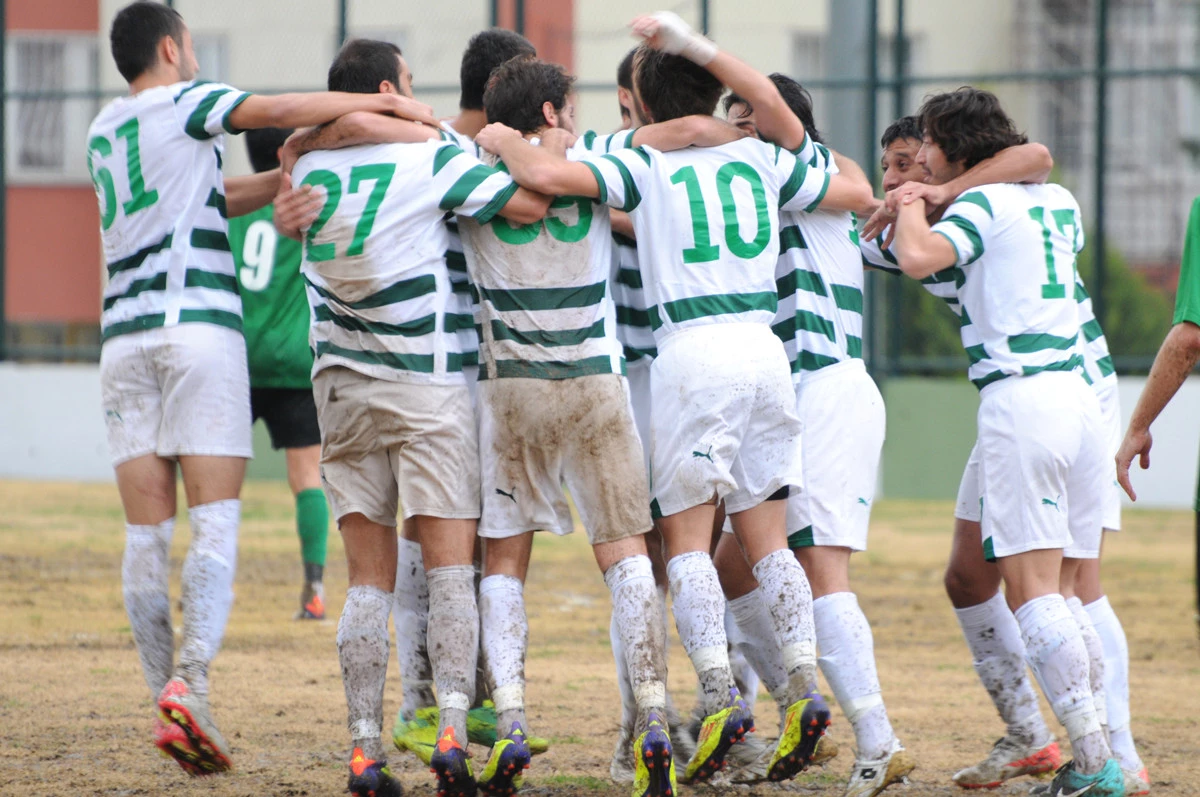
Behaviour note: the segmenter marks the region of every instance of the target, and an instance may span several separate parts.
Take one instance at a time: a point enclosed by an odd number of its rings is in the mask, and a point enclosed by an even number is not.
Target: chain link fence
[[[981,0],[755,0],[666,0],[669,7],[759,69],[791,74],[813,91],[816,121],[834,148],[862,162],[878,181],[879,135],[894,118],[915,112],[925,93],[970,84],[995,91],[1023,131],[1049,147],[1057,162],[1053,178],[1074,192],[1083,209],[1090,241],[1079,264],[1097,305],[1119,372],[1146,370],[1168,327],[1188,208],[1200,189],[1200,4],[1195,0],[1020,0],[999,4]],[[24,361],[95,361],[98,357],[102,268],[93,195],[84,158],[87,125],[103,103],[126,92],[107,51],[107,27],[123,2],[99,0],[99,31],[11,30],[16,5],[39,0],[0,0],[10,20],[2,55],[4,90],[2,137],[4,244],[0,249],[0,359]],[[383,0],[174,0],[193,34],[202,76],[261,92],[322,89],[326,70],[342,39],[359,35],[399,44],[415,76],[415,92],[445,117],[457,112],[459,58],[471,34],[496,23],[526,33],[545,57],[562,62],[579,78],[579,120],[584,127],[606,132],[619,126],[615,79],[617,64],[632,45],[625,23],[648,9],[645,0],[458,0],[399,7]],[[962,373],[965,366],[955,319],[911,281],[873,274],[868,277],[868,362],[875,375]],[[227,141],[227,174],[250,171],[240,139]]]

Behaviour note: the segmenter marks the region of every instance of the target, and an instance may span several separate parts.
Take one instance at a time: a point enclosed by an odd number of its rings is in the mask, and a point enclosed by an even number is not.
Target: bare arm
[[[670,151],[693,146],[704,147],[717,146],[744,138],[747,134],[734,126],[710,116],[690,115],[665,122],[647,125],[639,128],[634,132],[631,142],[634,146],[649,146],[660,151]]]
[[[430,107],[411,98],[392,94],[364,94],[337,92],[319,92],[276,95],[250,95],[229,114],[230,124],[237,129],[243,130],[267,127],[285,127],[298,128],[320,125],[352,112],[361,111],[389,115],[437,126],[437,121]]]
[[[531,146],[517,131],[498,123],[493,123],[484,128],[476,137],[476,142],[483,148],[499,156],[516,182],[535,191],[551,196],[564,195],[600,198],[600,187],[590,169],[582,163],[569,161],[539,147]]]
[[[864,170],[852,159],[838,152],[830,150],[841,175],[858,187],[855,201],[866,202],[863,192],[869,197],[869,209],[853,211],[864,215],[873,212],[882,204],[881,200],[876,199],[873,194],[873,188]]]
[[[226,178],[224,182],[226,197],[226,211],[228,217],[241,216],[255,211],[271,203],[277,192],[280,180],[280,169],[276,169],[265,172],[257,173],[252,175]]]
[[[321,126],[298,131],[288,138],[281,157],[281,164],[286,172],[290,172],[296,160],[304,154],[316,150],[331,150],[366,144],[403,143],[417,143],[438,139],[441,133],[435,128],[409,120],[386,116],[381,114],[360,111],[347,114]]]
[[[859,179],[852,174],[836,174],[830,175],[828,188],[819,205],[819,209],[852,212],[866,215],[873,212],[878,204],[878,200],[874,197],[870,184],[864,179]]]
[[[611,227],[613,232],[624,236],[631,239],[636,239],[636,234],[632,220],[629,214],[615,209],[610,209],[610,213]]]
[[[499,215],[510,221],[521,224],[527,224],[541,220],[547,213],[551,203],[551,197],[530,190],[521,186],[498,212]]]
[[[916,279],[921,279],[956,264],[957,254],[952,244],[945,237],[932,231],[926,217],[924,201],[918,199],[910,204],[902,205],[896,224],[895,238],[891,250],[898,260],[901,270],[907,275]]]
[[[293,190],[290,174],[284,171],[279,180],[279,188],[274,200],[273,223],[279,233],[294,240],[301,240],[303,231],[309,227],[318,215],[323,204],[323,194],[315,193],[311,185],[303,185]]]
[[[1200,327],[1184,320],[1172,327],[1157,354],[1146,384],[1134,410],[1129,426],[1115,458],[1118,481],[1132,500],[1136,500],[1136,494],[1131,483],[1129,472],[1133,459],[1137,457],[1142,470],[1149,468],[1152,439],[1150,427],[1177,392],[1200,357]]]

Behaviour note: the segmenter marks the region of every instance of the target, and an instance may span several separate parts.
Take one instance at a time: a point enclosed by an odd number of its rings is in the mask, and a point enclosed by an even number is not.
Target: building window
[[[6,164],[11,182],[67,182],[88,181],[84,142],[88,126],[99,109],[99,100],[90,93],[98,88],[97,45],[93,35],[10,35],[5,68],[7,90],[20,96],[9,101],[6,118],[8,142]]]

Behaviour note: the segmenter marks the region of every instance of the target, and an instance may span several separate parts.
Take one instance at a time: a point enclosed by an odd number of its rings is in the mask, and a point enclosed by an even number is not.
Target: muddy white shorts
[[[634,424],[624,377],[613,374],[598,374],[568,379],[500,378],[479,381],[483,506],[479,536],[496,539],[542,530],[564,535],[574,530],[563,486],[568,488],[592,545],[645,533],[652,527],[644,459]]]
[[[103,343],[100,361],[100,381],[109,452],[114,466],[143,455],[154,454],[166,458],[185,456],[253,457],[246,345],[242,333],[223,326],[204,323],[185,323],[116,336]]]
[[[649,478],[650,468],[651,402],[651,390],[650,383],[653,358],[643,357],[627,364],[627,382],[634,421],[643,449],[647,478]]]
[[[1121,527],[1121,503],[1122,489],[1116,479],[1115,464],[1115,457],[1123,437],[1118,389],[1115,381],[1111,381],[1097,392],[1100,408],[1102,425],[1112,471],[1108,476],[1103,504],[1102,521],[1103,529],[1111,531],[1119,531]]]
[[[991,560],[1034,550],[1059,548],[1072,558],[1096,558],[1099,554],[1103,499],[1112,467],[1106,437],[1101,428],[1100,407],[1094,392],[1077,373],[1043,372],[1029,377],[1012,377],[995,382],[982,391],[978,419],[979,430],[977,444],[985,556]]]
[[[314,376],[313,383],[322,440],[321,474],[335,519],[356,512],[383,526],[395,526],[400,506],[405,518],[419,515],[450,519],[472,519],[480,517],[478,441],[474,411],[466,385],[438,385],[387,381],[365,375],[343,366],[325,368]]]
[[[752,508],[784,488],[801,485],[800,422],[795,413],[796,399],[786,354],[780,341],[765,324],[715,323],[674,332],[662,341],[652,368],[652,402],[651,435],[652,489],[656,514],[665,517],[720,497],[729,515]]]
[[[860,360],[851,359],[803,375],[797,387],[797,413],[801,422],[804,453],[802,464],[803,486],[788,498],[787,525],[790,547],[827,546],[845,547],[857,551],[866,550],[870,512],[874,501],[879,465],[886,428],[886,416],[882,396]]]

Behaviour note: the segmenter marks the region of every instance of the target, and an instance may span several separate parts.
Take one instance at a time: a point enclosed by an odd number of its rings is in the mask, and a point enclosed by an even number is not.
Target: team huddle
[[[576,130],[572,78],[517,34],[493,29],[473,36],[463,57],[460,115],[441,123],[414,97],[408,62],[392,43],[358,39],[345,44],[329,69],[328,93],[263,97],[199,79],[189,32],[177,13],[158,3],[134,2],[115,18],[111,50],[132,94],[105,107],[89,130],[89,164],[97,190],[108,275],[102,322],[102,402],[127,525],[123,594],[144,673],[158,709],[154,743],[193,776],[229,770],[229,750],[208,709],[208,671],[230,612],[243,478],[253,416],[266,416],[275,445],[286,448],[306,571],[300,617],[323,616],[324,506],[313,467],[344,539],[350,582],[336,634],[350,728],[349,791],[355,795],[400,795],[383,740],[389,616],[393,616],[404,694],[392,741],[428,763],[443,797],[514,794],[534,755],[548,748],[527,724],[524,674],[529,632],[523,595],[534,531],[572,532],[568,489],[612,598],[611,633],[623,718],[609,774],[639,797],[675,795],[678,783],[783,781],[836,756],[818,666],[853,729],[856,753],[845,795],[876,796],[917,766],[892,727],[880,690],[870,627],[849,584],[849,556],[865,549],[885,429],[884,400],[863,365],[863,267],[918,279],[959,317],[971,380],[981,391],[978,438],[962,480],[946,586],[981,679],[1007,729],[984,760],[952,776],[962,788],[996,787],[1010,777],[1058,771],[1044,794],[1145,795],[1150,783],[1129,731],[1128,650],[1098,577],[1102,532],[1121,526],[1112,457],[1120,440],[1113,363],[1074,262],[1084,243],[1082,215],[1069,191],[1048,183],[1050,153],[1021,137],[992,94],[970,88],[933,96],[883,135],[884,202],[859,166],[822,143],[808,94],[790,77],[761,74],[664,11],[632,22],[638,45],[618,67],[622,130],[608,135]],[[291,310],[308,344],[290,347],[243,311],[241,297],[266,287],[260,231],[227,220],[250,213],[263,226],[274,201],[273,227],[296,241],[308,314]],[[193,537],[183,571],[183,639],[176,656],[166,582],[179,465]],[[668,613],[698,676],[697,708],[691,721],[678,715],[666,689]],[[253,177],[222,178],[223,133],[294,127],[261,140]],[[781,715],[778,740],[756,735],[752,710],[761,683]],[[1027,662],[1072,744],[1069,764],[1040,714]],[[265,381],[246,364],[249,356],[310,373]],[[467,755],[468,741],[491,746],[482,767]]]

